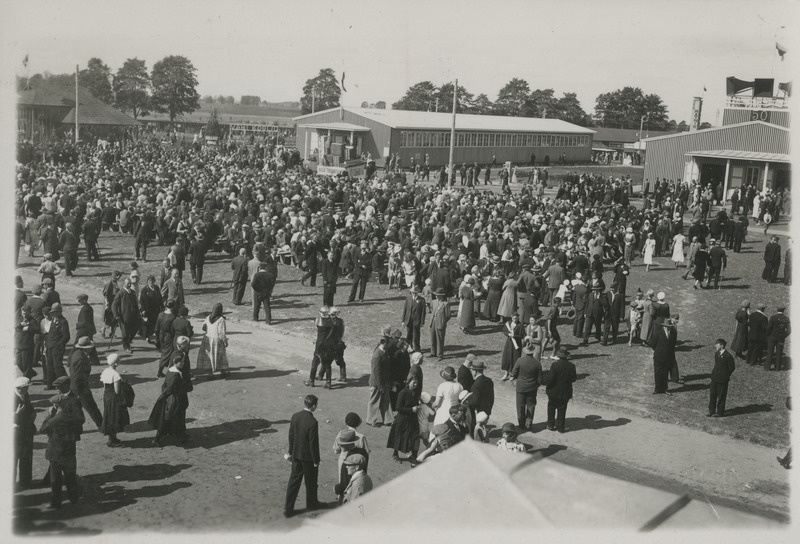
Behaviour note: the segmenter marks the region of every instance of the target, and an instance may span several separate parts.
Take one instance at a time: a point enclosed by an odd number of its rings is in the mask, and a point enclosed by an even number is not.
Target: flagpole
[[[79,98],[78,85],[79,71],[79,67],[80,66],[76,65],[75,78],[75,105],[74,109],[75,121],[75,137],[74,139],[76,146],[79,140],[79,120],[78,116],[79,110]]]
[[[454,179],[453,162],[454,155],[455,135],[456,117],[457,95],[457,79],[454,80],[453,101],[452,122],[450,138],[449,163],[448,166],[449,177],[448,181],[450,186],[453,186],[455,181]]]

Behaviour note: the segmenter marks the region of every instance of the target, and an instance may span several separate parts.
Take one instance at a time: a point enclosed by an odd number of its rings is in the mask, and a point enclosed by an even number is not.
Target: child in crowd
[[[422,295],[425,300],[428,313],[431,312],[432,294],[432,287],[431,289],[432,281],[430,277],[425,280],[425,285],[422,290]]]
[[[510,422],[503,424],[502,429],[503,436],[496,444],[497,447],[504,450],[521,453],[526,453],[526,448],[524,444],[517,441],[517,433],[515,425]]]
[[[41,279],[43,282],[45,278],[51,278],[53,286],[55,290],[55,276],[59,274],[61,270],[57,263],[53,262],[53,257],[51,253],[45,253],[43,256],[44,261],[43,261],[37,271],[41,274]]]
[[[629,341],[628,345],[632,346],[633,338],[638,336],[640,331],[642,319],[642,312],[641,301],[633,300],[630,305],[629,322]]]
[[[484,443],[488,442],[488,431],[486,427],[486,423],[488,420],[488,415],[483,411],[476,414],[476,424],[472,436],[475,441],[479,442]]]
[[[425,391],[420,394],[420,404],[418,405],[417,414],[419,429],[419,435],[420,439],[427,448],[430,445],[428,439],[430,432],[430,425],[435,415],[435,411],[431,406],[433,399],[431,395]]]

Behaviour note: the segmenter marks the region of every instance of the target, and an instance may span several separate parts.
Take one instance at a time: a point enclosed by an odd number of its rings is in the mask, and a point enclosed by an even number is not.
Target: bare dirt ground
[[[229,324],[232,376],[226,380],[207,381],[197,376],[188,412],[191,443],[185,447],[170,442],[163,448],[151,447],[153,433],[145,421],[160,390],[155,351],[137,338],[132,356],[124,356],[121,369],[137,390],[136,402],[130,413],[133,424],[120,436],[129,447],[111,450],[90,422],[78,447],[78,469],[84,494],[78,505],[65,504],[61,510],[48,509],[49,488],[36,488],[14,495],[14,531],[26,534],[91,534],[137,530],[172,532],[233,530],[288,531],[301,525],[310,512],[286,520],[281,516],[289,467],[281,455],[286,451],[289,418],[302,406],[302,397],[310,391],[301,384],[307,373],[312,339],[233,319]],[[788,473],[773,460],[780,450],[584,404],[579,397],[569,406],[566,435],[544,430],[545,394],[540,393],[534,432],[520,437],[540,454],[567,463],[762,514],[780,520],[788,520]],[[320,400],[318,412],[322,457],[319,480],[321,500],[334,500],[332,489],[336,481],[336,458],[330,448],[347,411],[366,412],[369,350],[348,347],[349,384],[329,390],[314,388]],[[385,446],[388,430],[363,426],[373,451],[369,469],[377,486],[411,468],[393,463]],[[77,310],[74,297],[94,279],[60,280],[58,288],[66,305],[66,318],[73,324]],[[513,391],[499,383],[493,425],[514,420]],[[37,436],[34,464],[35,479],[45,474],[44,436]],[[49,396],[38,383],[30,389],[36,408],[44,410]],[[426,373],[427,390],[440,381],[431,367]],[[21,272],[28,286],[37,279],[31,270]],[[98,381],[94,383],[96,401],[102,399]],[[304,494],[301,490],[297,508],[304,507]],[[193,365],[199,338],[193,340]],[[194,319],[195,329],[200,330],[201,319]]]

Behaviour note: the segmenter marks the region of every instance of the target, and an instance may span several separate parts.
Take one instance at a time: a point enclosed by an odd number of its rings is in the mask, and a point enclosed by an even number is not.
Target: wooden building
[[[448,164],[452,115],[447,113],[340,107],[297,117],[297,147],[304,160],[318,161],[321,154],[324,162],[330,161],[331,149],[341,150],[341,161],[368,155],[379,163],[389,155],[398,154],[403,166],[410,166],[412,159],[418,164],[424,163],[426,156],[432,168]],[[534,154],[538,165],[547,159],[551,164],[563,157],[567,162],[587,162],[591,159],[593,130],[555,119],[526,118],[464,114],[456,114],[454,164],[491,163],[494,158],[498,164],[508,161],[517,164],[528,164]]]

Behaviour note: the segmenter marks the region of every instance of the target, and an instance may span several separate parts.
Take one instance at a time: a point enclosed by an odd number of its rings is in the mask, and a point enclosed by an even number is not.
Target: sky
[[[148,67],[169,54],[188,56],[196,68],[200,95],[257,95],[270,102],[299,101],[305,81],[327,67],[346,75],[343,105],[358,106],[364,101],[395,103],[411,85],[427,79],[438,85],[456,78],[468,91],[495,99],[500,88],[515,76],[527,80],[532,89],[554,88],[556,95],[575,91],[585,111],[593,113],[597,95],[631,85],[659,95],[667,106],[670,119],[689,121],[693,96],[704,96],[703,121],[720,123],[727,75],[749,80],[759,76],[790,81],[793,55],[800,55],[789,26],[798,13],[796,0],[612,1],[408,1],[199,1],[191,2],[170,0],[125,2],[6,0],[0,4],[3,28],[0,36],[3,83],[10,84],[15,74],[26,75],[21,60],[28,54],[30,72],[70,73],[96,55],[116,71],[128,57],[144,58]],[[776,39],[789,49],[784,62],[779,60],[775,46]]]

